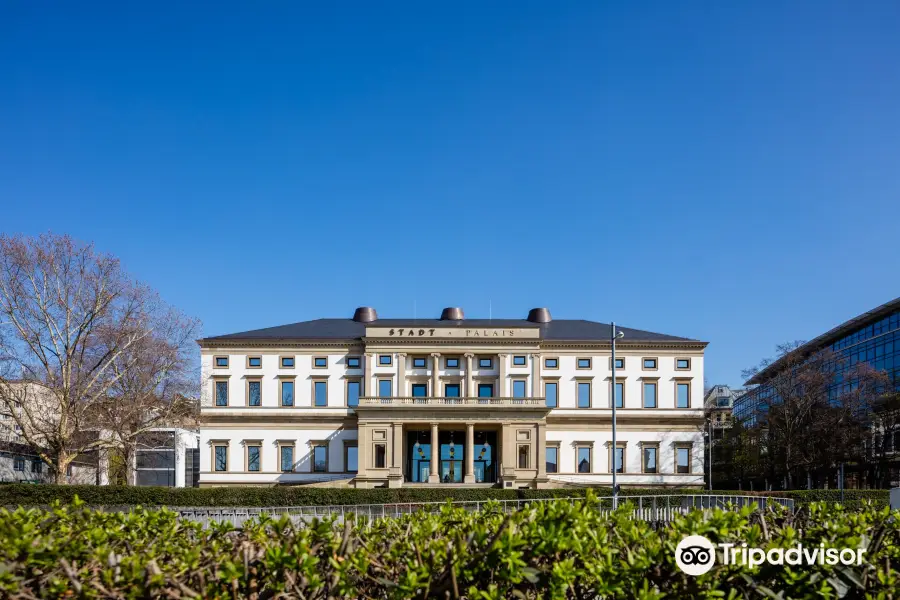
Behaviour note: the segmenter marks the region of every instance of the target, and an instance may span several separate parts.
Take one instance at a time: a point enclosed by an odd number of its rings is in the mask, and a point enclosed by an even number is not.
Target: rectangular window
[[[327,368],[327,357],[314,357],[313,362],[313,368]]]
[[[657,473],[657,461],[658,447],[654,446],[646,445],[643,448],[643,473],[653,474]]]
[[[591,358],[578,358],[576,363],[577,369],[591,369],[592,362]]]
[[[422,398],[427,397],[427,384],[421,383],[414,383],[411,387],[411,392],[413,397]]]
[[[690,370],[690,358],[676,358],[676,370]]]
[[[518,468],[523,469],[529,469],[529,453],[530,445],[518,445]]]
[[[493,359],[491,358],[479,358],[479,368],[486,369],[491,369],[493,364]]]
[[[690,402],[690,384],[685,382],[676,383],[676,408],[689,408]]]
[[[624,369],[625,367],[625,359],[622,357],[617,357],[615,360],[615,369],[617,370]],[[612,368],[612,360],[611,358],[611,363],[610,368]]]
[[[615,404],[616,408],[624,408],[624,382],[617,381],[615,385]]]
[[[21,472],[25,472],[25,461],[24,457],[16,456],[14,459],[14,471]]]
[[[359,404],[359,400],[361,389],[361,381],[348,380],[347,385],[347,406],[356,408]]]
[[[228,406],[228,381],[215,381],[215,402],[216,406]]]
[[[285,356],[280,358],[281,366],[283,368],[295,368],[295,359],[296,358],[292,357]]]
[[[591,408],[591,386],[590,382],[578,382],[577,387],[577,404],[578,408]]]
[[[691,473],[690,447],[676,447],[676,473],[683,474]]]
[[[424,357],[413,357],[413,368],[427,368],[427,359]]]
[[[261,368],[261,356],[249,356],[247,360],[247,364],[248,368]]]
[[[361,360],[359,356],[349,356],[346,360],[346,368],[360,368]]]
[[[392,355],[388,354],[382,354],[384,355],[379,355],[378,360],[378,364],[382,366],[388,366],[392,365]]]
[[[449,397],[456,398],[460,397],[460,384],[455,383],[453,384],[445,384],[445,397]]]
[[[555,409],[558,405],[558,384],[555,382],[545,382],[544,387],[545,397],[547,406]]]
[[[379,443],[374,445],[374,464],[375,468],[385,468],[386,462],[386,445]]]
[[[656,382],[647,382],[645,381],[643,385],[643,408],[657,408],[657,386]]]
[[[250,472],[256,472],[260,471],[260,457],[261,447],[259,446],[252,445],[247,447],[247,470]]]
[[[255,380],[257,381],[248,381],[248,406],[255,407],[261,406],[261,381]]]
[[[526,380],[515,380],[511,383],[513,384],[512,390],[514,398],[526,398]]]
[[[294,447],[290,445],[284,445],[280,447],[280,470],[283,472],[289,472],[293,471],[294,465]]]
[[[31,462],[31,473],[41,474],[43,469],[43,462],[39,459],[33,459]]]
[[[479,398],[489,398],[493,397],[493,384],[478,384],[477,393]]]
[[[228,368],[228,356],[218,356],[214,358],[215,362],[215,366],[218,368]]]
[[[227,471],[227,455],[228,447],[225,445],[214,445],[214,453],[215,463],[214,470],[218,472]]]
[[[294,406],[294,381],[292,380],[281,381],[281,406],[290,407]]]
[[[657,358],[643,358],[643,370],[657,370]]]
[[[345,444],[344,451],[345,449],[345,472],[358,472],[358,447],[355,442],[354,444]]]
[[[314,405],[317,407],[324,407],[328,405],[327,392],[327,381],[314,381]]]
[[[445,367],[448,369],[458,369],[459,367],[459,358],[446,358]]]
[[[516,366],[526,366],[526,356],[522,355],[516,355],[514,356],[513,357],[513,365]]]
[[[625,471],[624,467],[625,463],[625,448],[620,446],[616,446],[614,455],[615,473],[624,473]]]
[[[382,379],[378,381],[378,385],[379,397],[384,398],[388,398],[392,397],[392,379]]]
[[[546,446],[546,473],[558,473],[558,466],[559,446]]]
[[[313,446],[313,472],[327,472],[328,468],[328,462],[327,458],[328,454],[328,446],[323,444]]]
[[[558,358],[544,358],[544,369],[558,369],[559,367]]]
[[[589,446],[578,446],[576,449],[576,465],[578,473],[592,473],[591,458],[591,452],[592,448]]]

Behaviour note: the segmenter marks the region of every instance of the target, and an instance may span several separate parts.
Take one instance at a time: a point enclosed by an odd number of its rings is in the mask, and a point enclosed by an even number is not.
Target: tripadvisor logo
[[[716,546],[721,550],[722,564],[727,565],[744,565],[752,567],[767,563],[773,565],[828,565],[833,566],[839,564],[860,566],[867,549],[835,548],[826,548],[823,542],[816,546],[805,546],[801,544],[788,548],[772,548],[768,550],[747,546],[747,544],[723,543],[715,545],[704,536],[693,535],[682,539],[676,547],[675,555],[676,563],[681,570],[689,575],[698,576],[708,572],[716,562]]]

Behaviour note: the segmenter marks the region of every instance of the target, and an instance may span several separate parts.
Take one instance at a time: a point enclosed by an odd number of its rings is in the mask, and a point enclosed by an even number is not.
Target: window
[[[413,368],[427,368],[427,359],[424,357],[413,357]]]
[[[218,472],[227,471],[228,462],[227,457],[227,453],[228,449],[227,445],[214,445],[214,470]]]
[[[360,368],[361,364],[361,360],[359,356],[348,356],[346,360],[346,368]]]
[[[216,356],[214,359],[215,363],[215,367],[220,368],[228,368],[228,356]]]
[[[247,368],[261,368],[261,356],[248,356],[247,361]]]
[[[379,355],[378,360],[378,364],[382,366],[392,366],[392,355],[388,354],[383,355]]]
[[[691,362],[689,358],[676,358],[676,370],[690,370]]]
[[[555,408],[558,406],[558,386],[557,382],[544,382],[544,393],[546,401],[546,404],[548,407]]]
[[[353,444],[345,443],[344,450],[344,463],[346,472],[358,472],[358,447],[355,441]]]
[[[460,384],[456,383],[451,384],[447,383],[449,384],[445,384],[445,397],[451,397],[456,398],[460,397]]]
[[[679,446],[675,448],[676,456],[676,473],[683,474],[691,473],[691,448],[688,446]]]
[[[327,357],[323,357],[319,356],[313,358],[313,368],[327,368]]]
[[[624,464],[625,466],[625,447],[617,444],[614,454],[615,473],[624,473],[625,471]],[[613,461],[610,462],[613,464]]]
[[[281,382],[281,406],[290,407],[294,406],[294,388],[295,384],[293,380],[286,380]]]
[[[493,397],[493,384],[483,384],[479,383],[477,387],[477,394],[479,398],[489,398]]]
[[[295,368],[295,358],[293,357],[284,356],[280,358],[280,363],[282,368]]]
[[[328,472],[328,445],[323,443],[321,444],[315,444],[313,447],[312,460],[313,458],[313,472]]]
[[[615,399],[615,408],[624,408],[624,387],[625,383],[622,381],[617,381],[615,384],[615,391],[614,395]]]
[[[388,398],[392,397],[392,379],[380,379],[378,382],[378,392],[379,397],[384,398]]]
[[[576,365],[576,369],[591,369],[592,362],[591,358],[577,358]]]
[[[657,370],[657,358],[643,358],[643,370]]]
[[[591,408],[591,382],[577,382],[577,404],[578,408]]]
[[[413,397],[422,398],[427,397],[427,384],[423,383],[414,383],[411,387],[411,392]]]
[[[624,369],[625,367],[625,359],[622,357],[617,357],[615,360],[615,369],[617,370]],[[612,359],[610,359],[610,367],[612,370]]]
[[[512,392],[513,398],[526,398],[526,380],[514,380],[512,383]]]
[[[382,443],[378,443],[374,445],[374,467],[383,469],[386,465],[386,445]]]
[[[292,472],[294,468],[294,445],[282,445],[280,448],[280,470],[283,472]]]
[[[458,369],[460,365],[459,358],[451,358],[447,357],[445,361],[445,368],[450,369]]]
[[[347,407],[357,407],[359,404],[359,399],[361,391],[361,381],[357,380],[348,380],[346,390]]]
[[[557,473],[558,471],[559,446],[548,446],[546,448],[546,473]]]
[[[327,381],[313,381],[314,391],[314,405],[317,407],[324,407],[328,405],[327,390]]]
[[[479,363],[479,368],[486,369],[491,369],[493,365],[493,358],[479,358],[478,365]]]
[[[526,356],[522,355],[516,355],[514,356],[513,357],[513,365],[516,366],[526,366]]]
[[[544,369],[558,369],[559,365],[558,358],[544,358]]]
[[[255,407],[261,406],[261,381],[257,380],[248,380],[247,385],[247,390],[248,406]]]
[[[644,445],[643,447],[642,468],[644,473],[653,474],[657,473],[657,465],[658,447],[655,445]]]
[[[23,472],[25,471],[25,458],[17,455],[14,459],[14,471]]]
[[[690,382],[676,382],[676,408],[689,408],[690,404]]]
[[[576,469],[578,473],[592,473],[591,458],[591,452],[592,448],[589,446],[576,446]]]
[[[215,406],[228,406],[228,382],[223,380],[215,381]]]
[[[247,471],[252,472],[256,472],[260,471],[260,459],[261,447],[258,445],[247,445]]]
[[[657,383],[646,381],[643,384],[643,408],[657,408]]]
[[[529,445],[518,445],[518,469],[529,469]]]
[[[32,459],[31,464],[31,473],[41,474],[43,469],[43,462],[39,459]]]

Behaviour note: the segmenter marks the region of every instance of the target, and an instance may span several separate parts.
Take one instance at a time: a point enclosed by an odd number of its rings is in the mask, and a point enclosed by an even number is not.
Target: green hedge
[[[76,495],[88,504],[95,506],[119,506],[126,505],[195,507],[206,506],[245,506],[249,507],[317,505],[336,504],[344,505],[416,502],[439,502],[449,500],[483,501],[493,499],[502,500],[583,497],[587,490],[583,488],[563,488],[540,490],[523,489],[515,490],[492,488],[422,488],[372,489],[291,487],[250,487],[182,488],[108,486],[68,486],[20,484],[0,485],[0,506],[46,506],[57,500],[68,504]],[[839,490],[803,490],[784,492],[770,492],[714,491],[713,494],[764,495],[794,498],[799,505],[815,501],[840,501]],[[864,500],[870,500],[878,506],[886,506],[888,502],[888,490],[846,490],[845,503],[849,506],[858,506]],[[703,494],[707,492],[694,489],[626,488],[621,491],[623,496],[642,495]],[[590,488],[595,495],[605,496],[612,495],[609,488]]]
[[[763,598],[894,598],[900,588],[900,514],[868,507],[855,512],[834,505],[813,503],[795,516],[774,510],[762,516],[747,509],[740,511],[693,512],[660,529],[630,518],[627,508],[611,515],[598,512],[596,499],[588,497],[584,502],[533,503],[509,515],[491,505],[479,513],[447,506],[439,512],[366,522],[315,521],[301,525],[267,519],[246,524],[239,532],[227,526],[204,527],[178,518],[170,510],[112,513],[93,511],[77,506],[0,512],[0,598],[305,598],[314,600],[361,598],[557,599]],[[746,544],[764,549],[804,547],[866,549],[862,564],[852,566],[821,564],[795,566],[724,564],[720,555],[710,571],[695,578],[681,572],[675,562],[675,546],[688,535],[704,535],[714,543]]]

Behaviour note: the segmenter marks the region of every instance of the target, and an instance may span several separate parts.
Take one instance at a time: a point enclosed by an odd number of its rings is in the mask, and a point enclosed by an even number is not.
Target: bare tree
[[[168,345],[194,333],[197,323],[175,314],[146,286],[131,280],[114,257],[96,252],[92,245],[81,245],[69,237],[46,234],[36,238],[0,236],[0,413],[18,426],[20,438],[32,448],[52,470],[56,483],[64,483],[68,466],[79,454],[99,449],[120,447],[125,438],[134,436],[158,418],[163,420],[179,408],[174,393],[167,392],[171,376],[184,370],[185,353],[166,351]],[[134,391],[138,381],[154,389],[153,400]],[[114,424],[127,421],[133,424],[128,429]],[[162,351],[164,358],[152,357],[155,351]]]

